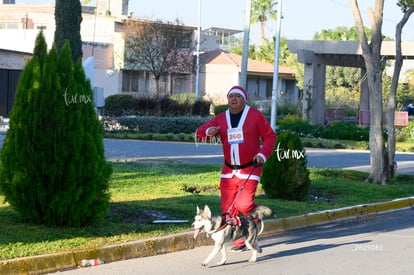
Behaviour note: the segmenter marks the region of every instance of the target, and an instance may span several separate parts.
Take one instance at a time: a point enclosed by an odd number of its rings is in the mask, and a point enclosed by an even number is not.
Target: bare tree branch
[[[166,74],[181,73],[191,73],[193,69],[193,58],[192,35],[195,30],[191,27],[187,27],[181,24],[177,21],[176,23],[144,20],[139,19],[137,20],[130,20],[126,22],[125,39],[126,42],[125,67],[134,70],[151,72],[154,76],[157,82],[157,93],[158,91],[158,84],[160,77]]]

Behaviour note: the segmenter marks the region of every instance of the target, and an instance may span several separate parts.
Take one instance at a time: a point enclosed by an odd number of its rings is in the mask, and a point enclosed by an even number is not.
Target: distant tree
[[[188,73],[192,72],[193,66],[193,49],[191,40],[193,29],[186,27],[178,21],[175,23],[156,21],[140,20],[129,20],[126,22],[125,39],[125,67],[132,70],[139,71],[146,71],[152,73],[156,81],[156,92],[160,94],[159,83],[161,77],[168,74],[173,74]]]
[[[300,90],[304,90],[304,64],[298,62],[296,54],[291,53],[288,49],[287,47],[286,49],[288,53],[287,55],[286,53],[286,58],[284,62],[285,65],[290,68],[294,69],[295,73],[296,85]]]
[[[397,4],[403,13],[403,17],[397,25],[395,35],[396,51],[394,69],[390,91],[388,103],[388,121],[387,125],[388,129],[388,174],[388,178],[394,177],[395,169],[395,151],[396,143],[394,121],[395,117],[396,103],[396,97],[400,73],[403,64],[403,60],[401,48],[401,38],[402,30],[404,26],[410,17],[414,12],[414,0],[401,0],[397,2]]]
[[[273,63],[274,61],[275,53],[275,49],[276,39],[274,35],[271,39],[264,39],[264,45],[254,47],[254,49],[251,53],[251,58],[261,61]],[[288,50],[286,39],[287,38],[281,37],[280,39],[279,60],[279,64],[282,65],[286,65],[289,54],[291,54]]]
[[[69,43],[65,43],[60,52],[54,47],[47,54],[47,47],[42,31],[37,37],[33,58],[26,64],[18,83],[14,105],[10,115],[10,125],[1,151],[0,186],[8,203],[18,211],[23,220],[50,226],[81,226],[99,222],[107,212],[110,196],[108,191],[111,166],[105,161],[103,142],[103,128],[96,115],[93,103],[93,93],[90,83],[86,78],[80,61],[73,63]]]
[[[334,40],[341,41],[339,40],[348,41],[355,41],[359,40],[358,33],[355,27],[355,26],[349,28],[344,26],[340,26],[333,29],[324,29],[320,31],[322,32],[316,32],[313,37],[313,40]],[[365,27],[365,31],[367,35],[368,39],[369,38],[371,37],[371,33],[370,29]]]
[[[297,60],[296,54],[294,54],[289,51],[285,37],[281,37],[280,41],[279,60],[279,64],[291,68],[295,70],[295,76],[299,89],[303,89],[304,69],[303,64],[299,63]],[[272,40],[264,38],[264,42],[265,42],[263,46],[250,45],[248,54],[249,58],[256,60],[273,63],[274,62],[275,42],[275,36],[273,36]],[[237,54],[242,55],[242,46],[231,47],[231,52]]]
[[[238,55],[242,55],[242,45],[236,45],[238,46],[234,46],[230,49],[231,53],[238,54]],[[256,46],[254,45],[249,45],[248,53],[248,57],[254,59],[255,57]]]
[[[265,39],[265,23],[269,18],[272,19],[277,19],[277,12],[275,9],[276,3],[278,3],[271,0],[253,0],[252,4],[251,15],[251,22],[253,23],[260,22],[261,26],[261,45],[263,46],[265,42],[264,37]]]
[[[407,70],[406,74],[408,81],[410,85],[414,86],[414,69],[409,69],[411,70]]]
[[[72,58],[74,62],[82,58],[82,42],[80,32],[82,19],[82,15],[81,4],[79,0],[55,0],[55,18],[56,26],[54,38],[54,42],[58,51],[59,52],[67,40],[69,41],[70,47],[72,50]]]

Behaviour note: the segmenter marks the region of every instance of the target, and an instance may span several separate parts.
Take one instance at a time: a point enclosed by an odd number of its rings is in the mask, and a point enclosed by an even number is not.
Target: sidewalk
[[[82,259],[100,259],[106,262],[114,262],[134,258],[158,255],[183,250],[191,249],[197,246],[211,245],[212,241],[203,234],[198,237],[195,241],[192,231],[168,236],[141,240],[117,245],[107,246],[96,249],[91,249],[46,255],[9,260],[0,262],[0,274],[35,274],[57,272],[61,270],[76,268],[80,263]],[[280,233],[285,231],[308,227],[315,225],[327,224],[349,219],[356,219],[371,215],[403,209],[412,208],[414,204],[414,197],[410,197],[381,203],[360,205],[337,209],[329,210],[298,216],[270,220],[266,220],[263,236],[267,236]]]

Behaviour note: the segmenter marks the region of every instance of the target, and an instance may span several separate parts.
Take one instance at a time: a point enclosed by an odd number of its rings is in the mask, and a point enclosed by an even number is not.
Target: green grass
[[[119,163],[113,164],[114,171],[110,186],[112,197],[110,208],[105,220],[100,224],[94,226],[79,228],[48,228],[44,226],[27,224],[23,223],[16,212],[6,203],[0,203],[0,260],[81,249],[121,243],[129,241],[191,230],[191,223],[197,205],[202,207],[207,203],[215,213],[220,215],[218,182],[221,167],[217,165],[186,165],[168,161],[153,161],[134,163]],[[360,172],[325,169],[311,169],[311,194],[319,200],[310,199],[302,202],[267,199],[263,191],[259,188],[256,199],[257,203],[270,206],[276,213],[278,217],[285,217],[299,215],[324,210],[360,204],[385,201],[414,195],[414,176],[399,176],[387,186],[372,185],[363,183],[368,174]],[[190,221],[184,224],[153,224],[152,220],[159,219],[185,219]],[[0,201],[4,201],[4,196],[0,194]]]

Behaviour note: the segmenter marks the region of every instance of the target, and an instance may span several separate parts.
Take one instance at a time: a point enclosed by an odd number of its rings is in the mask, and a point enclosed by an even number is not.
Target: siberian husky
[[[220,250],[222,256],[221,260],[216,264],[221,265],[225,264],[227,257],[226,255],[225,242],[242,238],[244,239],[247,248],[253,252],[249,261],[251,263],[256,262],[257,256],[257,252],[261,253],[262,251],[258,244],[257,237],[263,230],[263,224],[262,219],[266,216],[273,216],[273,211],[269,208],[265,206],[259,206],[255,209],[247,216],[239,218],[240,222],[236,225],[226,223],[223,216],[212,215],[210,208],[206,205],[202,211],[197,205],[197,212],[192,227],[195,229],[194,238],[196,238],[200,232],[206,232],[215,242],[213,250],[202,263],[202,266],[207,266],[212,259],[217,255]]]

